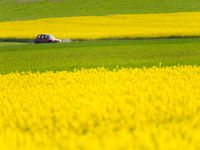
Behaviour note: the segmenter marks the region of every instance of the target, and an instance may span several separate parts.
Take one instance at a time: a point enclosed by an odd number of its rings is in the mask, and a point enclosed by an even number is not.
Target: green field
[[[76,68],[78,69],[83,68],[105,67],[112,69],[117,66],[122,67],[141,67],[145,66],[148,67],[161,64],[164,66],[177,65],[177,64],[186,65],[200,65],[200,39],[196,38],[181,38],[179,39],[161,39],[139,40],[112,40],[90,41],[78,41],[70,43],[52,44],[39,44],[12,42],[0,42],[0,73],[6,73],[20,71],[18,72],[27,71],[34,71],[32,72],[40,71],[42,72],[50,70],[55,71],[66,70],[70,71]],[[93,0],[95,1],[89,0],[0,0],[0,21],[20,20],[53,17],[82,16],[106,15],[115,14],[125,14],[148,13],[158,13],[185,12],[200,11],[200,1],[196,0],[134,0]]]
[[[164,66],[168,66],[180,64],[181,65],[200,65],[200,38],[183,38],[181,39],[160,39],[138,40],[111,40],[89,41],[82,41],[69,43],[53,44],[38,44],[16,43],[10,43],[0,42],[0,73],[20,72],[25,71],[30,71],[34,72],[39,71],[43,72],[46,71],[59,71],[64,70],[71,71],[75,69],[86,68],[105,67],[111,69],[115,68],[116,66],[123,67],[140,67],[147,66],[145,67],[158,66],[160,62]]]
[[[0,0],[0,21],[16,20],[29,19],[41,18],[50,17],[56,17],[79,16],[91,16],[98,15],[119,14],[124,14],[147,13],[162,13],[177,12],[200,11],[200,0],[116,0],[59,0]]]

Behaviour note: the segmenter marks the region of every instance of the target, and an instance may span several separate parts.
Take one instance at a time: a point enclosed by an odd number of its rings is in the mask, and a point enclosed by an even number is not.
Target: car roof
[[[52,35],[50,34],[37,34],[40,35]]]

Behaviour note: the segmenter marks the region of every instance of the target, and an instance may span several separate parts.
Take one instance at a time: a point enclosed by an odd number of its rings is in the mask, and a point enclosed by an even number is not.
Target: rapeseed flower
[[[11,73],[0,76],[0,149],[4,150],[19,149],[36,150],[40,149],[44,150],[55,149],[83,149],[87,150],[118,149],[157,149],[161,150],[182,149],[198,149],[200,146],[199,142],[200,136],[200,67],[196,66],[176,66],[172,67],[157,67],[136,69],[128,68],[116,69],[112,71],[102,68],[77,70],[73,72],[68,72],[64,71],[60,72],[30,73]]]
[[[97,39],[108,39],[112,38],[116,39],[133,38],[150,38],[173,37],[183,37],[200,36],[200,12],[184,12],[182,13],[177,13],[155,14],[139,14],[119,15],[97,16],[88,16],[72,17],[52,18],[48,18],[32,20],[18,21],[0,22],[0,38],[10,38],[33,39],[39,34],[44,33],[49,34],[53,34],[56,38],[65,39],[71,39],[75,40],[80,39],[90,39],[88,40]]]

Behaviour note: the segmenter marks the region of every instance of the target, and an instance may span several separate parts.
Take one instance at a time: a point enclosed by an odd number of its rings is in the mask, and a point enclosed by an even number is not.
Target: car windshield
[[[56,38],[52,35],[49,35],[50,39],[54,39]]]

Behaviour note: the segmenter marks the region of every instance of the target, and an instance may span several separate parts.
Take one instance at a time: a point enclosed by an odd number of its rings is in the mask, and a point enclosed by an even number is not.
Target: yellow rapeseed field
[[[56,37],[62,39],[97,39],[120,38],[147,38],[170,37],[181,37],[196,36],[200,36],[200,12],[188,12],[184,13],[177,13],[155,14],[140,14],[120,15],[98,16],[67,17],[61,18],[50,18],[33,20],[25,21],[20,21],[0,22],[0,38],[26,38],[30,39],[35,38],[37,34],[42,33],[52,34]]]
[[[58,149],[71,150],[79,149],[86,150],[138,150],[145,149],[152,150],[156,149],[163,150],[191,150],[200,148],[200,67],[194,66],[176,66],[172,67],[157,67],[138,69],[116,69],[112,71],[101,68],[85,70],[76,70],[71,72],[22,73],[12,73],[0,76],[0,150],[56,150]]]

